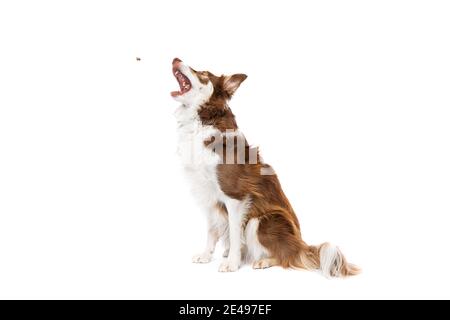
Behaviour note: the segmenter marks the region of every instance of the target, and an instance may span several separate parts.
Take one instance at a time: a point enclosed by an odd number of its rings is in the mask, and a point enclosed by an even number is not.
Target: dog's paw
[[[192,258],[192,262],[195,263],[209,263],[212,259],[212,255],[207,253],[201,253],[203,254],[198,254],[193,256]]]
[[[273,267],[271,266],[275,265],[274,260],[267,258],[253,262],[253,269],[263,269]]]
[[[222,255],[224,258],[228,257],[229,253],[229,249],[225,249]]]
[[[225,259],[221,264],[219,268],[219,272],[234,272],[238,270],[239,268],[239,263]]]

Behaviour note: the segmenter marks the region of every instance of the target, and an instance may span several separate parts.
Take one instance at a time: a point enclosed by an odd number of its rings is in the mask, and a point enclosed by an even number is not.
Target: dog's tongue
[[[172,97],[175,97],[181,95],[181,92],[179,91],[172,91],[171,94]]]

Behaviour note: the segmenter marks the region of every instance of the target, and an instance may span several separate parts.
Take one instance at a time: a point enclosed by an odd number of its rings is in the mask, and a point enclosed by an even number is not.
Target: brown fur
[[[235,199],[242,200],[248,196],[251,200],[251,206],[247,215],[247,220],[254,218],[259,219],[258,237],[259,241],[270,253],[269,260],[261,261],[256,265],[279,265],[283,267],[314,269],[320,268],[320,251],[326,244],[318,246],[309,246],[302,240],[299,222],[288,200],[283,191],[276,175],[261,175],[261,169],[271,169],[269,165],[263,163],[258,155],[256,164],[250,164],[248,156],[251,148],[245,140],[245,159],[241,159],[241,164],[237,164],[238,157],[236,137],[223,138],[217,142],[213,137],[204,141],[205,146],[211,147],[212,152],[218,144],[222,144],[225,151],[228,143],[231,143],[230,139],[234,139],[234,164],[227,164],[226,155],[223,155],[223,164],[219,164],[217,170],[218,179],[221,189],[227,196]],[[238,129],[235,117],[227,103],[241,83],[246,79],[246,75],[240,74],[229,76],[216,76],[206,71],[201,72],[191,69],[197,76],[202,83],[212,82],[214,91],[209,101],[200,107],[198,114],[203,124],[213,126],[222,132]],[[336,267],[340,274],[334,274],[338,276],[345,276],[357,274],[358,270],[355,266],[348,264],[341,253],[341,265]],[[221,212],[227,214],[224,204],[217,204]]]

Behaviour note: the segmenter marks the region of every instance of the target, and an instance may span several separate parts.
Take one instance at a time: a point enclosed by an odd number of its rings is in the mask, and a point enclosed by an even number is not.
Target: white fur
[[[229,230],[229,237],[230,245],[228,257],[224,259],[222,263],[219,268],[219,272],[230,272],[237,271],[241,263],[242,245],[245,241],[243,234],[243,222],[246,215],[248,211],[250,200],[247,198],[241,201],[241,200],[232,199],[227,197],[225,200],[225,204],[227,208],[228,212]]]
[[[342,255],[337,247],[327,243],[321,247],[320,252],[320,267],[323,275],[328,278],[332,277],[334,275],[339,275],[340,271],[340,267],[342,264]]]
[[[259,241],[257,232],[259,227],[259,219],[253,218],[249,220],[245,229],[245,239],[247,247],[247,260],[250,262],[256,261],[268,257],[268,253],[265,247],[262,246]]]
[[[190,79],[192,87],[191,90],[180,96],[174,98],[183,103],[174,113],[178,123],[178,153],[181,158],[184,169],[187,176],[191,183],[192,190],[202,208],[208,210],[216,204],[218,199],[222,194],[217,181],[216,168],[220,161],[220,156],[208,149],[204,145],[204,141],[221,133],[212,126],[203,126],[198,115],[198,109],[203,103],[209,99],[212,93],[212,83],[205,85],[200,83],[196,76],[192,74],[189,68],[182,64],[178,67],[182,73]]]

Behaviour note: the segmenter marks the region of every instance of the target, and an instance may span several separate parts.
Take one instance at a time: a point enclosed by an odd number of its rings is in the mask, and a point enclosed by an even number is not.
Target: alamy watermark
[[[243,135],[237,130],[227,130],[224,132],[216,132],[204,137],[202,144],[202,139],[194,139],[181,145],[179,152],[185,165],[207,165],[222,164],[231,165],[235,164],[242,165],[253,165],[262,164],[260,172],[261,175],[273,175],[275,173],[271,167],[263,163],[258,151],[258,147],[249,145]]]

